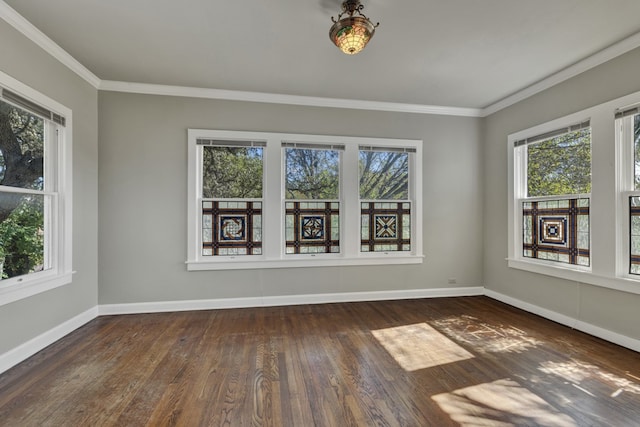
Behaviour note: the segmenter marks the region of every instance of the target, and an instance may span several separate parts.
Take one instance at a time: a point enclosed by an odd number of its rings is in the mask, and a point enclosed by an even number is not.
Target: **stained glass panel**
[[[361,252],[379,252],[402,251],[411,251],[411,206],[409,202],[361,202]]]
[[[523,256],[525,257],[585,266],[590,266],[590,237],[589,214],[589,199],[561,199],[545,201],[523,203]]]
[[[630,274],[640,275],[640,196],[632,196],[630,199]]]
[[[287,201],[285,205],[286,210],[285,223],[286,254],[340,253],[339,202],[321,202],[307,201],[303,202]]]
[[[211,256],[262,255],[262,203],[254,201],[202,201],[202,256]]]

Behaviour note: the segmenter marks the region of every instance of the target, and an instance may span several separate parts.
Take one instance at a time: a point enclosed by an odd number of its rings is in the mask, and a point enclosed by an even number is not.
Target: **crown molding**
[[[482,110],[477,108],[468,108],[385,102],[317,97],[255,92],[163,85],[103,80],[98,89],[105,91],[185,97],[278,104],[318,107],[324,107],[409,113],[473,117],[482,117]]]
[[[486,117],[496,112],[508,107],[556,85],[615,58],[636,48],[640,47],[640,32],[624,39],[580,61],[554,74],[501,100],[482,109],[482,117]]]
[[[17,30],[72,71],[96,88],[100,85],[100,79],[88,69],[52,40],[38,29],[2,0],[0,0],[0,17]]]

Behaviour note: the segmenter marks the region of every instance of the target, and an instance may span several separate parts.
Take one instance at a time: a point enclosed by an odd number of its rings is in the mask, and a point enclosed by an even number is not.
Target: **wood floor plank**
[[[99,317],[0,376],[0,426],[318,426],[489,426],[494,425],[561,426],[638,426],[640,415],[640,354],[628,350],[484,297],[370,302]]]

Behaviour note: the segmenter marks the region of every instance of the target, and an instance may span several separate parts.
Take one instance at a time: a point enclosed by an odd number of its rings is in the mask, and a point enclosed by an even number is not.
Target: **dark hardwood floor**
[[[146,425],[221,426],[510,426],[640,426],[640,354],[603,341],[483,297],[399,301],[220,310],[99,317],[0,376],[0,424],[4,426],[142,426]]]

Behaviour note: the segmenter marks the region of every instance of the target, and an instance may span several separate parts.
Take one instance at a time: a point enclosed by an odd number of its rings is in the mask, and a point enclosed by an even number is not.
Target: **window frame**
[[[567,123],[555,128],[547,129],[541,133],[531,133],[521,139],[514,139],[513,144],[514,168],[514,214],[517,214],[517,225],[514,246],[522,250],[514,252],[514,258],[523,261],[528,261],[542,265],[554,266],[559,265],[580,271],[591,271],[591,261],[588,266],[538,258],[528,257],[523,254],[524,238],[524,215],[522,205],[527,202],[548,202],[557,200],[588,199],[591,203],[591,193],[576,193],[556,195],[528,196],[528,174],[529,146],[564,135],[571,132],[570,128],[584,129],[589,128],[591,140],[592,133],[590,124],[584,125],[591,120],[587,119],[576,123]],[[554,136],[545,136],[534,142],[518,145],[516,141],[550,133]],[[589,231],[589,248],[591,248],[591,235]],[[559,133],[558,131],[567,129],[567,133]],[[589,167],[591,173],[592,165]],[[537,223],[531,226],[536,227]]]
[[[584,277],[592,273],[593,265],[593,256],[592,245],[593,239],[592,226],[593,222],[590,218],[590,266],[584,266],[527,257],[523,253],[523,218],[522,205],[523,201],[543,201],[560,197],[569,198],[583,198],[587,197],[592,201],[593,185],[593,142],[594,138],[593,121],[589,110],[585,110],[508,135],[507,143],[508,161],[508,250],[507,263],[508,267],[573,280],[584,280]],[[526,151],[515,145],[517,141],[552,132],[558,129],[566,128],[587,121],[591,121],[592,179],[592,194],[574,194],[563,196],[553,196],[527,197],[526,177],[527,163]]]
[[[640,275],[630,274],[631,236],[630,197],[640,196],[640,190],[635,190],[635,160],[633,119],[636,115],[640,115],[640,110],[638,113],[615,119],[616,164],[617,178],[616,182],[618,198],[617,202],[618,208],[616,234],[617,240],[620,242],[616,249],[616,272],[618,277],[627,280],[640,281]],[[625,111],[628,107],[619,109]]]
[[[625,188],[622,182],[625,161],[629,159],[622,146],[615,127],[615,112],[640,103],[640,92],[635,92],[535,126],[507,135],[507,237],[508,251],[505,259],[507,267],[562,279],[578,284],[586,284],[640,295],[640,277],[628,277],[624,270],[628,267],[628,226],[629,220],[628,201],[625,207]],[[590,117],[592,132],[592,188],[590,208],[591,224],[590,236],[595,245],[591,245],[591,271],[584,271],[562,265],[548,265],[519,257],[517,251],[522,249],[515,244],[516,237],[517,205],[514,201],[514,188],[517,184],[517,178],[514,174],[514,142],[533,135],[538,135],[585,120]]]
[[[188,245],[186,265],[189,271],[239,269],[309,267],[352,265],[415,264],[423,263],[422,242],[422,140],[331,136],[321,135],[233,131],[202,129],[187,129],[188,158],[187,241]],[[248,140],[267,141],[263,153],[263,255],[202,257],[200,250],[202,230],[201,213],[198,208],[201,198],[201,156],[196,141],[201,139]],[[340,203],[340,253],[285,254],[285,167],[283,143],[292,142],[303,144],[339,145],[346,146],[340,157],[339,199]],[[360,253],[360,220],[358,174],[358,154],[360,145],[369,145],[387,147],[408,147],[416,150],[410,158],[409,192],[412,197],[412,251],[397,253],[388,252]]]
[[[50,269],[11,278],[0,281],[0,306],[16,301],[71,283],[72,279],[72,157],[72,131],[73,127],[72,110],[4,73],[0,71],[0,87],[12,92],[29,101],[52,112],[60,117],[64,117],[66,122],[64,126],[52,122],[49,118],[45,118],[45,151],[44,155],[45,185],[47,180],[54,179],[56,183],[55,192],[46,187],[40,194],[51,198],[51,218],[44,217],[50,227],[49,241],[45,243],[45,257],[49,257]],[[12,191],[7,187],[0,187],[4,191]],[[32,114],[43,117],[31,111],[27,110]],[[13,102],[2,100],[11,104]]]

